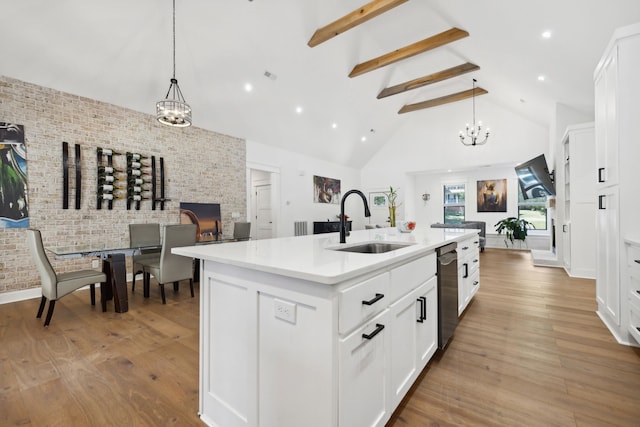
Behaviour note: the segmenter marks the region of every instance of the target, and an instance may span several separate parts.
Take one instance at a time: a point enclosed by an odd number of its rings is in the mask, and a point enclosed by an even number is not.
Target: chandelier
[[[459,134],[460,140],[464,146],[471,146],[482,145],[486,143],[488,139],[491,130],[487,128],[483,139],[479,141],[482,131],[482,123],[483,122],[479,121],[476,127],[475,112],[475,95],[476,79],[473,79],[472,99],[473,103],[473,123],[471,128],[469,124],[466,124],[466,132],[460,131]]]
[[[178,84],[175,74],[176,63],[175,56],[175,0],[173,0],[173,76],[170,80],[170,87],[164,99],[156,103],[156,117],[159,122],[166,125],[176,127],[189,127],[192,123],[192,112],[191,107],[187,104]]]

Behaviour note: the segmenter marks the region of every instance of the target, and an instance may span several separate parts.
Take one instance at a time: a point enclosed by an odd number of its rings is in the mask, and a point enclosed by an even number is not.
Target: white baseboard
[[[36,287],[23,290],[0,293],[0,305],[3,304],[21,301],[37,298],[41,298],[42,294],[41,291],[41,287]],[[96,283],[96,288],[100,288],[100,283]],[[80,289],[87,289],[90,287],[88,285]]]

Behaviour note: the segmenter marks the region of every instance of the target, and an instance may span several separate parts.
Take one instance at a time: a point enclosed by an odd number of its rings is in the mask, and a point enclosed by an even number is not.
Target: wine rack
[[[164,160],[161,156],[159,159],[159,169],[156,165],[156,156],[151,156],[151,172],[152,186],[151,190],[153,203],[152,204],[152,210],[156,210],[156,207],[159,203],[160,210],[164,210],[165,202],[171,201],[165,197],[165,175]]]
[[[69,161],[69,144],[63,140],[62,144],[63,162],[63,209],[69,209],[69,182],[70,178],[69,173],[70,166]],[[81,167],[81,149],[79,144],[75,144],[75,155],[74,159],[75,173],[75,209],[81,209],[82,178]]]
[[[127,210],[131,210],[134,205],[136,210],[140,210],[141,201],[151,199],[148,195],[149,191],[148,185],[151,184],[149,180],[149,165],[143,162],[149,158],[138,153],[126,152],[127,164]]]
[[[113,201],[119,197],[116,191],[120,188],[117,185],[120,180],[120,178],[116,175],[122,172],[114,168],[113,159],[114,157],[122,154],[110,149],[104,149],[98,146],[97,151],[97,209],[102,209],[104,201],[106,202],[109,210],[113,209]]]

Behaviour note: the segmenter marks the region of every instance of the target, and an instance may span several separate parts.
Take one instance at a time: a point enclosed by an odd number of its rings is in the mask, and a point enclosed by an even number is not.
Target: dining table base
[[[106,313],[106,305],[109,300],[114,300],[114,304],[115,312],[120,313],[128,312],[128,301],[126,275],[126,263],[124,254],[117,253],[108,255],[103,261],[103,272],[107,275],[107,280],[103,287],[101,284],[101,301],[102,311]]]

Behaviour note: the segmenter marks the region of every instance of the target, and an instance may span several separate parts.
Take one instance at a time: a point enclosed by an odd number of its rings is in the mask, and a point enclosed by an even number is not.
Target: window
[[[454,184],[452,185],[444,185],[444,224],[457,224],[462,223],[465,219],[465,184]]]
[[[547,210],[546,203],[547,199],[546,195],[542,197],[525,199],[523,198],[520,186],[518,186],[518,218],[527,220],[529,222],[534,226],[536,230],[547,230]]]

